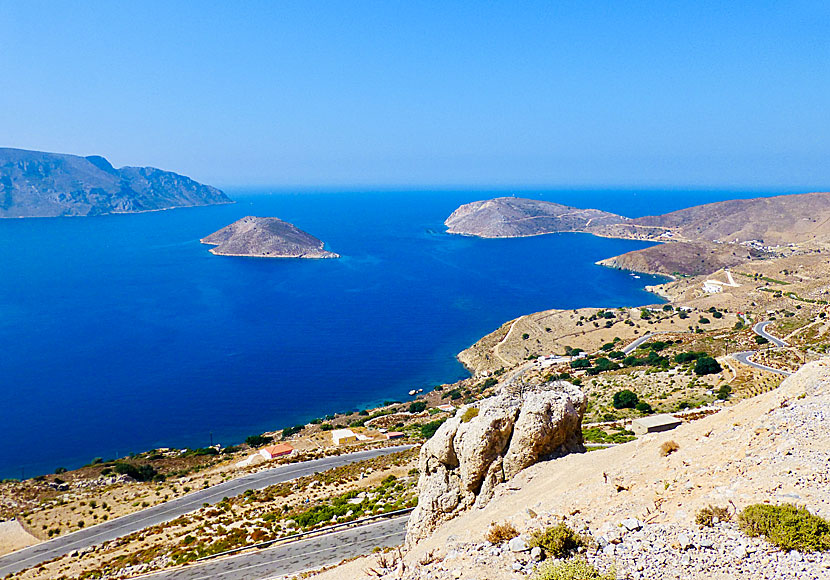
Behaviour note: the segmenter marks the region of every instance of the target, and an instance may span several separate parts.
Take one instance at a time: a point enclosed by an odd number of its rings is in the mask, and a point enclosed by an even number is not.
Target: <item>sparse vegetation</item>
[[[710,505],[698,511],[695,520],[696,524],[702,526],[711,527],[716,523],[730,520],[731,518],[728,508]]]
[[[830,521],[811,514],[806,508],[788,504],[777,505],[753,504],[743,509],[738,517],[740,529],[750,537],[763,536],[771,543],[784,550],[797,550],[805,552],[823,551],[830,550]]]
[[[610,571],[606,574],[601,574],[595,567],[591,565],[583,557],[577,557],[562,561],[553,561],[543,563],[532,577],[532,580],[613,580],[617,577],[615,571]]]
[[[466,423],[470,421],[474,418],[478,416],[479,412],[479,409],[475,407],[469,407],[463,414],[461,418],[462,423]]]
[[[493,544],[500,544],[518,536],[519,533],[511,523],[492,523],[485,535],[485,540]]]
[[[574,531],[564,523],[559,523],[543,531],[538,530],[531,534],[530,542],[529,543],[530,547],[541,547],[546,557],[559,558],[559,559],[568,557],[582,547],[588,546],[590,542],[589,538]]]
[[[428,439],[432,437],[445,420],[441,419],[432,421],[420,426],[420,434],[424,439]]]
[[[672,440],[670,440],[663,443],[660,447],[660,453],[664,458],[671,454],[679,450],[679,444]]]

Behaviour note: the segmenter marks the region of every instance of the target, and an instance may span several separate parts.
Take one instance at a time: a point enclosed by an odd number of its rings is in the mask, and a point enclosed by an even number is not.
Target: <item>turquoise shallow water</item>
[[[498,192],[304,192],[300,194],[227,190],[238,204],[119,216],[0,221],[0,478],[26,476],[159,446],[205,446],[210,441],[232,443],[252,434],[289,425],[331,412],[358,408],[388,399],[405,399],[408,390],[467,377],[453,355],[510,318],[540,309],[645,304],[658,300],[641,289],[656,279],[594,266],[594,261],[648,245],[571,233],[522,239],[486,240],[445,235],[442,221],[461,203],[494,196]],[[245,215],[279,216],[325,240],[342,260],[264,260],[212,256],[198,239]],[[582,192],[545,192],[544,199],[614,211],[631,216],[658,213],[703,202],[757,194],[726,192]]]

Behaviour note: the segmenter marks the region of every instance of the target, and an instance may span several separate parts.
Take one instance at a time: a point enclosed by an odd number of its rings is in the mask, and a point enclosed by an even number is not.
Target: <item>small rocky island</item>
[[[512,197],[501,197],[488,200],[478,201],[462,205],[452,213],[445,223],[448,233],[489,238],[524,237],[562,232],[582,232],[606,226],[614,226],[628,222],[629,218],[596,209],[583,209],[545,201]]]
[[[200,240],[204,244],[217,246],[209,251],[215,255],[276,258],[340,258],[338,254],[325,250],[323,241],[289,223],[274,217],[263,217],[247,216]]]
[[[103,156],[86,157],[0,147],[0,218],[87,216],[121,213],[134,213],[186,207],[233,203],[223,192],[216,188],[199,183],[185,176],[151,167],[113,167]]]

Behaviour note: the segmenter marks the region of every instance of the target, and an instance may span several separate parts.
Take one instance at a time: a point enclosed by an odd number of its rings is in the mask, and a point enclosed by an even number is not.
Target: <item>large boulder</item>
[[[587,399],[580,389],[565,381],[557,381],[538,386],[505,387],[497,395],[459,409],[456,416],[446,421],[422,447],[419,458],[418,505],[409,519],[406,542],[410,546],[431,534],[437,527],[473,506],[482,507],[492,498],[497,485],[509,480],[523,469],[541,460],[583,451],[581,425]]]

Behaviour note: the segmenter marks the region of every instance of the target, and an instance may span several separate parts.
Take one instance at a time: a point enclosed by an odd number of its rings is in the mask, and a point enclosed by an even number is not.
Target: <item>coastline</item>
[[[37,219],[81,218],[91,218],[115,215],[119,215],[142,214],[182,209],[198,208],[216,206],[236,204],[236,200],[231,200],[226,202],[200,204],[176,206],[172,206],[161,208],[131,211],[114,211],[90,215],[75,214],[69,215],[43,216],[4,216],[0,215],[0,220]]]

